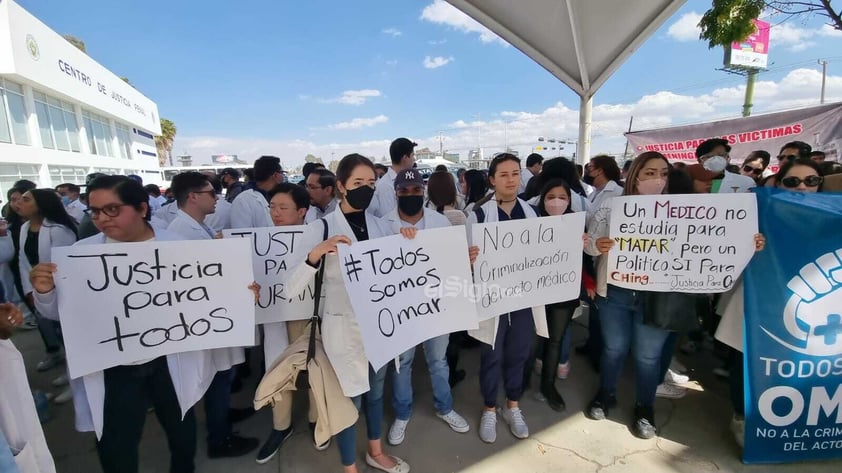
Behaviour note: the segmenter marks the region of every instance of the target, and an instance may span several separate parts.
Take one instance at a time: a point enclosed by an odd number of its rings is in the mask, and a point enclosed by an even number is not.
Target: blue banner
[[[747,463],[767,463],[842,458],[842,194],[807,194],[766,188],[756,190],[760,230],[767,239],[766,250],[757,253],[745,272],[745,394],[746,422],[743,460]]]

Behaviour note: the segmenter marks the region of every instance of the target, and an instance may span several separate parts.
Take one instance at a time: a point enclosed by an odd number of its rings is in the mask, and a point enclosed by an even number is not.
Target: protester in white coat
[[[547,337],[545,313],[541,310],[526,308],[481,322],[479,329],[468,332],[471,336],[485,343],[481,357],[480,382],[484,405],[479,431],[480,438],[486,443],[496,442],[497,396],[501,375],[504,379],[507,402],[506,406],[499,411],[515,437],[522,439],[529,437],[529,431],[518,403],[524,391],[524,371],[537,329],[540,336]],[[520,181],[520,160],[512,154],[502,153],[493,159],[489,168],[489,179],[496,192],[493,198],[468,215],[469,228],[475,224],[537,217],[535,210],[528,204],[516,196]],[[479,251],[477,246],[471,246],[472,264]]]
[[[352,154],[342,158],[337,169],[337,187],[343,199],[338,209],[321,220],[311,223],[303,238],[305,242],[318,243],[308,255],[308,260],[294,270],[287,281],[286,290],[290,293],[299,293],[314,276],[324,255],[324,313],[321,329],[325,351],[337,375],[344,394],[352,399],[357,407],[361,407],[363,394],[366,395],[366,422],[369,440],[366,461],[368,465],[379,470],[396,473],[407,473],[410,466],[397,457],[386,455],[383,451],[381,441],[383,409],[383,390],[387,366],[375,372],[371,369],[365,354],[359,327],[343,282],[343,277],[336,251],[339,244],[349,244],[394,234],[393,229],[385,222],[365,210],[371,202],[377,180],[373,163],[362,155]],[[341,459],[346,473],[356,473],[355,430],[353,425],[337,436]],[[414,236],[414,230],[408,229],[400,232]],[[323,241],[326,223],[328,239]]]
[[[416,170],[408,169],[398,173],[395,182],[395,190],[397,201],[397,208],[384,217],[384,221],[391,225],[394,232],[399,232],[403,228],[413,228],[419,231],[429,229],[450,227],[451,223],[448,218],[432,209],[424,208],[425,188],[423,178]],[[438,417],[448,424],[451,429],[460,433],[469,432],[469,423],[453,409],[453,399],[449,382],[450,371],[446,356],[450,335],[446,334],[422,342],[432,385],[434,405]],[[397,417],[389,430],[388,442],[393,445],[400,445],[405,437],[405,432],[411,416],[413,403],[412,370],[416,346],[399,355],[400,368],[393,375],[392,403]],[[456,211],[459,215],[463,215],[460,211]]]
[[[121,365],[72,380],[77,431],[96,431],[99,459],[105,473],[138,471],[138,448],[148,407],[152,405],[167,436],[171,451],[170,472],[193,472],[196,447],[196,420],[191,408],[202,396],[216,373],[208,351],[195,351],[170,355],[134,365]],[[108,243],[182,240],[179,236],[151,227],[148,223],[148,196],[140,184],[123,176],[104,176],[94,180],[88,188],[90,216],[101,233],[80,241],[76,245],[92,245]],[[54,264],[42,263],[32,268],[31,279],[36,305],[42,314],[56,320],[61,320],[53,275],[57,268]]]
[[[8,339],[16,328],[23,324],[23,316],[15,304],[6,302],[4,288],[0,285],[0,471],[7,473],[55,473],[54,461],[47,446],[30,390],[23,358],[12,342]]]
[[[254,162],[254,171],[255,183],[248,183],[245,190],[238,194],[232,203],[230,223],[231,228],[260,228],[273,226],[268,207],[268,192],[277,185],[283,182],[283,173],[279,158],[271,156],[262,156]]]
[[[242,347],[210,349],[211,357],[216,373],[205,395],[205,403],[208,454],[210,458],[235,457],[242,456],[258,447],[259,441],[255,438],[242,437],[232,432],[231,418],[234,412],[230,407],[231,387],[234,377],[233,367],[245,361],[244,351]],[[177,174],[172,181],[172,188],[179,210],[177,215],[167,230],[180,236],[185,240],[214,240],[215,231],[203,223],[207,217],[213,214],[217,203],[217,195],[207,176],[194,171]],[[247,413],[253,413],[254,409],[247,409]],[[243,414],[238,413],[237,418],[243,418]]]
[[[389,152],[391,161],[391,166],[383,177],[377,181],[374,197],[367,211],[378,217],[382,217],[396,208],[397,204],[394,192],[394,184],[397,173],[405,169],[412,168],[415,164],[415,157],[414,148],[418,144],[406,138],[397,138],[391,143]]]

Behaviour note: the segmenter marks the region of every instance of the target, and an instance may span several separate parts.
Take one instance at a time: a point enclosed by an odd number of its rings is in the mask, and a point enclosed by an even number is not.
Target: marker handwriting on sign
[[[209,312],[208,318],[200,317],[193,320],[188,324],[188,320],[183,312],[179,312],[177,324],[167,327],[156,327],[140,332],[123,332],[119,317],[113,317],[114,327],[114,336],[99,342],[99,344],[105,344],[114,343],[120,352],[125,351],[124,341],[133,339],[137,336],[137,342],[144,348],[156,347],[168,342],[180,342],[192,337],[201,337],[211,332],[222,333],[230,331],[234,326],[233,320],[229,318],[227,309],[220,307]]]
[[[232,231],[231,236],[246,238],[253,235],[253,250],[256,255],[262,257],[271,256],[282,257],[294,252],[295,250],[296,237],[304,232],[303,231],[281,230],[268,234],[244,230],[242,231]]]
[[[133,284],[144,285],[159,281],[177,282],[182,280],[218,277],[222,277],[222,265],[218,263],[202,263],[198,261],[194,263],[165,265],[160,262],[159,250],[155,249],[152,263],[144,261],[133,263],[120,267],[120,263],[126,263],[127,253],[100,254],[86,255],[71,255],[70,258],[77,259],[91,258],[100,260],[102,266],[101,279],[98,284],[87,278],[87,286],[92,290],[98,292],[108,289],[113,282],[121,286],[128,286]]]

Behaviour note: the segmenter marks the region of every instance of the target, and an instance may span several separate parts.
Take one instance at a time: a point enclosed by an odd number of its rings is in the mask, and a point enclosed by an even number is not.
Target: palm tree
[[[169,166],[172,166],[172,161],[171,152],[177,130],[175,125],[170,119],[161,118],[160,123],[162,132],[160,136],[156,136],[155,140],[159,161],[159,166],[165,166],[169,160]]]

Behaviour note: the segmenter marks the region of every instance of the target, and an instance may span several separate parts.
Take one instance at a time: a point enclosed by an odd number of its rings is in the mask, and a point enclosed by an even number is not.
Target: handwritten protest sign
[[[582,257],[583,247],[582,235],[584,230],[585,212],[571,214],[473,225],[471,229],[472,243],[480,248],[480,253],[474,264],[474,280],[477,292],[477,302],[481,320],[489,319],[513,311],[578,298],[581,290]]]
[[[607,282],[616,286],[632,289],[662,292],[715,293],[729,291],[755,252],[754,235],[757,231],[757,206],[754,194],[696,194],[692,195],[665,195],[616,197],[612,199],[609,236],[616,242],[608,255]]]
[[[476,329],[478,324],[476,307],[468,295],[472,289],[467,245],[463,227],[448,227],[420,231],[412,241],[400,235],[346,245],[339,245],[339,260],[345,286],[360,328],[367,358],[374,368],[378,369],[408,349],[437,336],[461,330]]]
[[[310,318],[313,312],[315,285],[312,280],[300,294],[285,294],[285,283],[289,272],[303,262],[311,248],[305,246],[302,240],[306,225],[290,226],[223,230],[223,238],[247,238],[251,241],[252,261],[255,280],[261,287],[259,299],[255,311],[257,324]]]
[[[122,364],[128,364],[169,354],[206,349],[254,345],[254,295],[248,288],[253,279],[248,242],[241,239],[226,240],[128,243],[72,246],[53,249],[53,259],[58,269],[55,276],[61,320],[70,376],[74,378]]]

